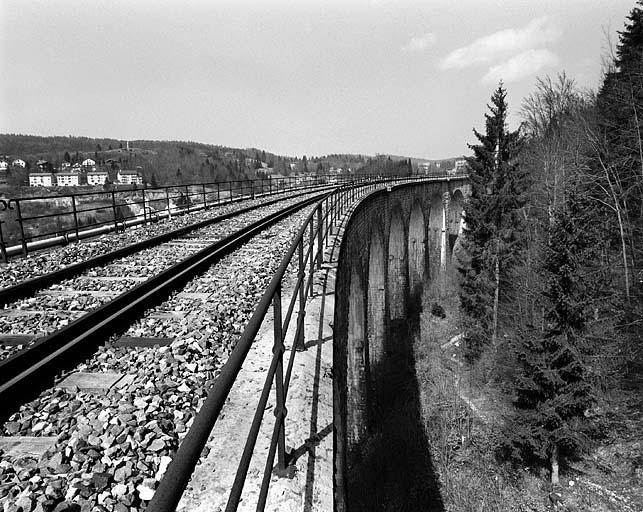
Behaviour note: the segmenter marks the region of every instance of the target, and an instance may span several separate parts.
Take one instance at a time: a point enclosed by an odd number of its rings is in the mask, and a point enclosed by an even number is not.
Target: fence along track
[[[28,279],[15,285],[0,289],[0,305],[28,297],[41,289],[66,279],[74,277],[91,268],[100,266],[143,250],[166,242],[207,226],[229,219],[244,213],[275,204],[285,199],[289,199],[308,192],[303,192],[292,196],[275,199],[261,204],[248,207],[232,212],[224,214],[158,235],[150,238],[85,260],[46,274]]]
[[[268,216],[209,246],[121,295],[72,322],[67,326],[37,341],[28,348],[0,362],[0,409],[3,417],[9,415],[15,407],[33,397],[49,384],[52,378],[61,371],[71,368],[88,356],[106,337],[119,330],[146,309],[162,300],[172,291],[178,289],[196,275],[204,271],[211,265],[240,246],[261,231],[298,210],[313,203],[319,199],[317,195]]]
[[[249,198],[277,194],[298,189],[310,189],[354,179],[352,176],[317,176],[303,179],[293,177],[204,183],[177,186],[89,192],[60,196],[25,197],[0,200],[0,213],[4,212],[5,221],[0,218],[0,261],[6,261],[10,257],[25,255],[31,252],[119,230],[136,225],[155,221]],[[48,200],[67,205],[63,210],[52,213],[41,213],[39,202]],[[32,229],[43,223],[52,223],[56,225],[43,229]],[[90,208],[84,208],[83,200],[95,206]],[[360,176],[359,179],[370,179],[372,176]],[[8,234],[7,229],[12,227]]]

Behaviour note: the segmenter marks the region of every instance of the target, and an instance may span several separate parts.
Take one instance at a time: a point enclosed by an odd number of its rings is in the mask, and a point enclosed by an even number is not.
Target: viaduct
[[[334,474],[335,506],[337,511],[346,510],[346,478],[355,457],[356,448],[367,437],[375,419],[373,413],[382,390],[377,388],[381,371],[391,359],[405,355],[409,321],[419,310],[423,291],[429,287],[441,287],[463,226],[462,213],[464,199],[471,192],[466,178],[459,177],[440,181],[402,184],[372,193],[357,205],[346,226],[339,254],[335,292],[333,343]]]

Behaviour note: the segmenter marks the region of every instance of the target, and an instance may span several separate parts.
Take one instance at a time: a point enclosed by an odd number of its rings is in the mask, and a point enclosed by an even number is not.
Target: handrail
[[[237,509],[269,395],[276,377],[276,406],[274,412],[276,419],[263,478],[257,510],[263,510],[266,498],[275,455],[277,456],[277,471],[285,471],[287,463],[285,448],[285,405],[295,356],[298,348],[303,345],[303,322],[306,300],[313,292],[313,272],[321,267],[324,247],[341,215],[358,194],[365,194],[382,185],[390,185],[420,178],[422,182],[442,180],[446,177],[414,177],[387,179],[370,182],[355,181],[345,184],[330,192],[318,202],[303,224],[261,298],[252,316],[210,390],[190,429],[183,440],[147,508],[151,512],[174,512],[184,491],[245,359],[271,306],[274,312],[274,326],[273,355],[239,464],[225,512],[231,512]],[[286,317],[282,319],[282,281],[296,252],[298,256],[298,275]],[[296,329],[285,376],[283,370],[284,343],[296,301],[300,303]]]

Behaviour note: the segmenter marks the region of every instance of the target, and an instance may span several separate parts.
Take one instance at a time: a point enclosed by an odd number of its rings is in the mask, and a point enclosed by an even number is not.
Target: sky
[[[472,128],[483,129],[486,106],[500,79],[508,91],[511,127],[518,126],[521,100],[533,92],[536,78],[566,72],[580,87],[596,89],[600,83],[602,59],[636,0],[294,0],[0,0],[0,132],[40,135],[73,135],[127,139],[187,140],[236,147],[256,147],[279,154],[295,156],[340,153],[389,154],[436,159],[468,154],[467,144],[474,142]]]

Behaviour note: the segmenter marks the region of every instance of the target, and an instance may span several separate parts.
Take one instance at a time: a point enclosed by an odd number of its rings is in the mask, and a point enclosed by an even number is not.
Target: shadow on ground
[[[444,508],[437,477],[430,454],[430,449],[421,419],[418,384],[415,373],[410,330],[407,322],[399,322],[391,327],[385,364],[373,371],[373,392],[375,405],[371,411],[371,428],[367,439],[352,450],[349,456],[347,501],[349,512],[409,511],[442,512]]]

